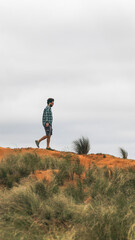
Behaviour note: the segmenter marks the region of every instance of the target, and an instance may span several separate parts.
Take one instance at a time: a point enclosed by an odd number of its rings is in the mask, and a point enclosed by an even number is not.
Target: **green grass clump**
[[[64,160],[64,158],[56,158],[52,156],[45,156],[42,160],[41,158],[40,166],[40,170],[43,169],[41,170],[54,169],[59,169],[61,165],[61,164]]]
[[[64,157],[60,159],[48,156],[46,156],[42,159],[35,153],[27,153],[23,154],[13,154],[8,156],[4,159],[2,161],[0,164],[0,184],[9,188],[11,188],[13,187],[15,183],[19,183],[21,178],[27,177],[28,176],[36,170],[59,169],[61,169],[61,172],[64,167],[62,166],[68,165],[67,162],[66,158],[71,158],[68,156]]]
[[[62,192],[57,191],[54,182],[47,184],[47,182],[40,182],[36,181],[26,186],[15,187],[8,191],[0,192],[0,230],[0,239],[24,239],[45,239],[50,236],[56,236],[56,232],[60,231],[58,235],[63,236],[64,240],[64,235],[62,232],[68,231],[69,227],[68,225],[70,221],[72,222],[76,214],[74,211],[77,207],[72,201],[71,199],[66,197]]]
[[[49,160],[42,159],[33,159],[34,167],[32,164],[33,155],[28,165],[29,158],[27,156],[24,161],[24,167],[26,163],[30,172],[38,167],[42,169],[46,168],[55,169],[56,165],[59,172],[55,174],[51,182],[47,182],[46,180],[40,181],[33,178],[24,178],[28,181],[21,181],[10,189],[6,188],[0,190],[0,239],[3,240],[40,240],[96,240],[134,240],[135,230],[135,170],[130,168],[125,170],[116,168],[112,170],[108,169],[107,166],[100,168],[93,164],[89,164],[89,168],[87,170],[82,167],[78,158],[73,160],[70,154],[59,159],[51,158],[49,165]],[[8,168],[6,162],[3,161],[1,167],[7,173],[12,176],[14,169],[14,173],[19,172],[19,167],[22,163],[21,161],[23,158],[17,156],[12,160],[8,161],[10,168]],[[67,181],[70,180],[69,184],[64,186],[65,181]],[[85,174],[85,179],[82,179],[82,173]],[[9,174],[9,169],[13,170]],[[26,176],[23,171],[22,176]],[[3,183],[5,180],[3,176]]]
[[[22,154],[14,155],[10,155],[5,158],[5,160],[4,158],[0,164],[0,184],[1,184],[10,188],[12,187],[14,183],[19,183],[20,179],[27,176],[32,172],[40,167],[40,161],[41,161],[40,157],[36,154],[27,153],[23,155]]]
[[[49,183],[44,179],[41,181],[36,181],[36,182],[32,184],[31,189],[33,192],[40,196],[40,198],[44,200],[48,198],[49,197],[51,197],[55,192],[55,194],[59,192],[59,190],[58,186],[54,181]]]
[[[87,138],[82,137],[77,140],[74,140],[73,143],[73,147],[76,153],[79,154],[88,154],[88,153],[90,150],[90,146],[89,139]]]
[[[57,173],[54,172],[55,177],[55,181],[59,184],[57,185],[63,185],[65,181],[72,180],[74,179],[75,173],[80,179],[82,172],[83,174],[84,168],[80,163],[80,159],[77,157],[73,161],[70,154],[68,154],[64,157],[63,158],[63,162],[62,160],[58,168],[59,170],[59,172]]]
[[[120,148],[120,153],[123,159],[127,159],[128,155],[128,152],[122,148]]]
[[[66,187],[65,191],[65,195],[66,194],[70,196],[72,196],[72,197],[75,201],[77,203],[83,203],[86,195],[84,191],[84,189],[80,179],[77,179],[77,183],[76,185],[74,184],[70,184]]]

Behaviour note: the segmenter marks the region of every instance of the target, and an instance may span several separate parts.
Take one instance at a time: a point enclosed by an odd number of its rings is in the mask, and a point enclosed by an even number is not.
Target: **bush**
[[[90,166],[90,165],[89,163],[89,167],[85,172],[85,178],[83,179],[83,183],[88,186],[89,186],[96,180],[97,174],[94,172],[96,171],[95,166]]]
[[[71,156],[70,154],[64,157],[63,158],[63,162],[62,160],[59,166],[59,171],[58,173],[54,172],[53,171],[55,178],[55,180],[58,185],[63,185],[65,180],[70,180],[68,179],[73,178],[73,173],[74,175],[73,168],[73,164],[71,162]]]
[[[83,202],[86,195],[84,191],[84,189],[80,179],[77,179],[77,185],[74,184],[70,185],[72,184],[68,185],[69,186],[65,189],[65,193],[70,196],[72,196],[76,203],[81,203]]]
[[[71,160],[71,155],[69,154],[64,157],[63,156],[63,160],[59,166],[59,172],[53,172],[55,177],[55,180],[58,185],[63,185],[65,180],[73,180],[75,174],[80,178],[82,173],[84,172],[84,168],[80,163],[80,159],[78,157],[73,160]]]
[[[76,158],[73,166],[73,172],[77,175],[79,176],[79,179],[84,171],[84,169],[83,165],[80,164],[80,159],[78,158]]]
[[[26,153],[27,154],[10,155],[4,159],[2,161],[0,164],[0,184],[1,184],[8,187],[9,188],[11,188],[15,182],[18,183],[19,183],[20,179],[27,176],[32,172],[40,167],[40,163],[41,161],[40,157],[36,154]]]
[[[127,152],[122,148],[120,148],[120,152],[123,159],[127,159],[128,153],[129,152]]]
[[[64,159],[63,158],[59,159],[61,158],[56,158],[52,156],[45,156],[42,160],[41,158],[41,162],[39,170],[43,169],[41,170],[54,169],[59,169],[60,166]]]
[[[89,150],[90,150],[90,146],[89,139],[87,138],[81,137],[83,138],[81,138],[77,140],[73,141],[73,147],[76,153],[79,154],[88,154]]]
[[[86,170],[82,168],[78,157],[72,160],[70,155],[67,155],[58,162],[56,158],[50,164],[48,159],[46,163],[44,158],[42,162],[35,157],[34,161],[34,166],[32,166],[32,157],[30,163],[29,161],[28,155],[23,162],[24,166],[28,166],[29,171],[33,170],[37,167],[53,167],[57,165],[60,173],[58,182],[55,178],[50,182],[45,181],[47,180],[39,181],[32,178],[25,179],[11,189],[0,189],[0,239],[12,240],[39,240],[37,239],[44,240],[68,240],[66,239],[75,240],[117,240],[134,239],[135,207],[135,170],[131,169],[132,168],[126,170],[117,168],[111,169],[111,175],[107,166],[100,168],[93,164],[89,164],[89,168]],[[15,156],[6,161],[1,163],[0,173],[4,180],[6,175],[9,182],[9,176],[14,178],[14,174],[20,173],[18,169],[21,165],[21,157]],[[71,180],[77,174],[76,181],[71,184],[70,180],[68,187],[62,186],[61,188],[60,183],[67,179]],[[81,175],[83,171],[84,171],[86,177],[82,182]]]
[[[41,181],[37,181],[31,185],[31,188],[32,192],[33,192],[39,195],[42,200],[46,200],[48,198],[53,196],[51,195],[58,193],[59,191],[58,185],[54,182],[55,181],[48,183],[45,179]]]

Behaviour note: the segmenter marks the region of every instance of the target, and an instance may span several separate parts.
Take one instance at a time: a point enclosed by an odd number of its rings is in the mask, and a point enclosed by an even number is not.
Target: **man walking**
[[[35,141],[35,142],[38,148],[39,148],[39,145],[41,141],[47,138],[47,147],[46,149],[50,150],[54,150],[50,148],[49,143],[50,145],[50,140],[52,133],[52,124],[53,118],[51,108],[54,104],[54,100],[53,98],[49,98],[47,101],[47,105],[48,104],[44,110],[43,112],[42,121],[43,126],[45,129],[46,135],[41,138],[42,139],[36,140]]]

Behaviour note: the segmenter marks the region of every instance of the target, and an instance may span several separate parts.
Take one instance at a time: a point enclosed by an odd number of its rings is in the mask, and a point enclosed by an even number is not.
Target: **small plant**
[[[83,202],[86,195],[86,192],[85,194],[84,189],[80,179],[77,179],[77,185],[73,184],[69,184],[65,190],[65,194],[70,195],[68,196],[72,196],[72,198],[76,201],[74,202],[79,203]]]
[[[35,183],[35,193],[39,195],[41,199],[42,198],[45,199],[47,198],[47,193],[45,185],[43,182],[42,180],[42,182],[38,181]]]
[[[89,167],[88,170],[85,171],[85,178],[83,179],[83,183],[88,186],[89,186],[93,183],[94,183],[96,177],[94,175],[94,167],[91,167],[89,163]]]
[[[127,159],[128,153],[122,148],[120,148],[120,152],[123,159]]]
[[[71,177],[73,180],[73,166],[71,162],[71,157],[72,156],[68,155],[64,157],[63,156],[63,161],[61,161],[61,164],[59,166],[59,172],[55,173],[57,172],[53,172],[54,176],[55,176],[55,180],[57,184],[62,186],[63,185],[65,180],[69,180]]]
[[[102,155],[104,159],[105,157],[106,159],[106,155],[101,153],[97,153],[96,155]]]
[[[50,156],[45,156],[44,159],[41,159],[40,170],[54,169],[58,169],[61,163],[62,162],[58,160],[60,159]]]
[[[75,161],[74,167],[73,168],[73,172],[77,174],[79,177],[80,179],[81,177],[82,172],[83,174],[84,168],[80,163],[80,159],[78,157]]]
[[[32,172],[34,173],[34,171],[40,167],[41,160],[39,156],[37,154],[25,153],[26,154],[10,155],[8,156],[0,162],[0,184],[9,187],[7,188],[12,188],[14,184],[15,183],[19,183],[20,179],[26,177]]]
[[[76,153],[79,154],[88,154],[89,150],[90,150],[90,146],[89,139],[87,138],[81,137],[83,138],[79,138],[78,140],[73,141],[73,147]]]

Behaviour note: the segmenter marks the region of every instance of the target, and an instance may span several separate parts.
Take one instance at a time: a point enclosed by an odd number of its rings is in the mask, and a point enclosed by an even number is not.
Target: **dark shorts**
[[[47,136],[51,136],[52,134],[52,125],[51,127],[50,123],[48,127],[44,126],[45,130]]]

